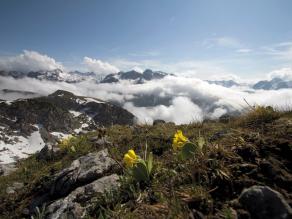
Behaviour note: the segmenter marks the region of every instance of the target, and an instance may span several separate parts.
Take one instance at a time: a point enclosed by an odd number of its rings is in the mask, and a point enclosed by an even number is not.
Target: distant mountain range
[[[92,72],[85,72],[85,73],[77,71],[65,72],[60,69],[56,69],[49,71],[38,71],[30,72],[26,73],[17,71],[0,71],[0,76],[7,77],[12,77],[16,79],[26,78],[24,77],[32,78],[40,80],[45,80],[62,82],[73,83],[77,83],[86,80],[93,80],[97,83],[118,83],[122,81],[130,81],[136,84],[142,84],[148,81],[162,79],[167,76],[174,76],[174,74],[170,74],[160,71],[155,71],[148,69],[141,73],[134,70],[125,72],[122,71],[114,74],[110,74],[106,75],[103,79],[98,78],[96,74]],[[268,90],[275,90],[288,88],[292,88],[292,80],[286,80],[279,78],[275,78],[270,80],[263,80],[249,86],[254,89],[259,90],[259,89]],[[209,84],[214,84],[229,88],[235,86],[241,86],[242,84],[237,82],[233,80],[206,80]]]
[[[123,80],[130,80],[136,83],[143,83],[146,81],[157,79],[161,79],[168,75],[173,75],[169,74],[159,71],[153,71],[149,69],[146,70],[142,73],[133,70],[126,72],[121,72],[114,74],[109,74],[101,80],[97,77],[95,73],[91,72],[87,72],[83,73],[78,71],[65,72],[60,69],[54,69],[56,70],[44,71],[38,71],[30,72],[26,73],[17,71],[0,71],[0,76],[8,77],[12,77],[16,79],[26,78],[24,77],[32,78],[40,80],[59,81],[59,82],[76,83],[90,79],[96,80],[96,82],[105,83],[115,83],[119,82]]]
[[[16,79],[19,79],[27,77],[30,78],[34,78],[40,80],[58,81],[60,82],[75,83],[80,82],[89,79],[96,79],[96,75],[92,72],[88,72],[84,73],[77,71],[65,72],[60,69],[54,69],[56,70],[40,71],[34,71],[26,73],[17,71],[0,71],[0,76],[8,76],[12,77]]]
[[[280,78],[274,78],[271,80],[266,80],[260,81],[253,85],[254,90],[255,89],[272,90],[277,90],[287,88],[292,88],[292,80],[284,80]]]
[[[172,74],[168,74],[164,72],[158,71],[153,71],[149,69],[147,69],[142,73],[132,70],[133,71],[124,72],[120,72],[116,74],[110,74],[106,76],[102,81],[101,79],[101,83],[116,83],[121,81],[122,80],[131,80],[139,84],[139,83],[143,83],[146,81],[161,79],[168,75],[174,75]]]

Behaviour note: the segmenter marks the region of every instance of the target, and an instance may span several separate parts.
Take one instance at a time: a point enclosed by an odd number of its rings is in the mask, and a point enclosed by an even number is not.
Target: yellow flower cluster
[[[124,159],[123,160],[126,166],[129,167],[133,167],[136,162],[138,161],[138,156],[136,155],[134,150],[130,150],[124,155]]]
[[[173,144],[172,145],[174,150],[180,150],[187,141],[188,143],[188,138],[184,136],[181,130],[177,130],[177,131],[174,136],[173,140]]]

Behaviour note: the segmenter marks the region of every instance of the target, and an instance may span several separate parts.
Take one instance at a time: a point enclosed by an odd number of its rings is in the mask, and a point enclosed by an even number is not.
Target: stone
[[[118,188],[120,184],[118,181],[119,180],[119,176],[115,174],[111,174],[113,175],[103,177],[99,179],[94,181],[91,183],[81,187],[78,187],[67,196],[52,203],[46,208],[46,219],[59,219],[67,217],[74,218],[84,218],[86,214],[86,210],[90,205],[90,201],[92,198]]]
[[[6,189],[6,193],[9,194],[15,194],[16,192],[13,187],[7,187]]]
[[[14,188],[19,190],[20,189],[24,187],[24,184],[19,182],[15,182],[12,184]]]
[[[6,193],[9,194],[15,194],[17,190],[19,190],[24,187],[24,184],[19,182],[15,182],[12,184],[13,185],[6,188]]]
[[[153,125],[164,124],[166,123],[164,120],[158,119],[153,121]]]
[[[61,151],[59,147],[51,145],[46,144],[41,150],[41,151],[36,154],[36,158],[39,160],[49,161],[54,159],[57,158],[59,157],[57,156],[61,156]]]
[[[77,188],[87,185],[100,178],[110,174],[117,170],[118,167],[115,161],[110,157],[107,149],[100,150],[102,151],[92,153],[82,156],[77,159],[73,161],[69,167],[62,170],[53,176],[51,180],[43,184],[40,192],[33,198],[29,207],[31,214],[35,211],[36,207],[42,206],[44,203],[48,203],[52,201],[57,199],[66,197],[70,193]],[[77,208],[74,204],[74,209],[78,209]]]
[[[116,163],[113,159],[109,157],[108,149],[105,149],[95,153],[90,153],[77,159],[72,162],[70,167],[67,168],[56,174],[55,179],[51,188],[50,194],[53,196],[61,197],[67,194],[71,191],[77,187],[91,182],[105,175],[112,170]]]
[[[10,163],[8,164],[1,164],[0,167],[0,176],[3,176],[1,175],[6,176],[10,174],[10,173],[18,169],[16,168],[15,163]]]
[[[239,201],[244,208],[250,213],[252,219],[261,219],[265,218],[274,219],[288,219],[292,218],[292,210],[282,195],[278,192],[274,190],[267,186],[253,186],[247,189],[244,189],[239,198]]]

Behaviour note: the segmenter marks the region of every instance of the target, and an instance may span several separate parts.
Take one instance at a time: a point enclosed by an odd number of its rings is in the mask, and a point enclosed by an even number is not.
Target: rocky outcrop
[[[76,210],[79,204],[75,204],[75,199],[81,198],[80,194],[89,199],[96,192],[102,193],[103,191],[107,190],[111,187],[116,187],[118,184],[117,179],[117,175],[112,174],[118,170],[118,168],[115,161],[110,157],[107,148],[98,152],[88,154],[73,161],[69,167],[61,171],[53,176],[51,181],[44,184],[32,201],[30,207],[30,211],[33,212],[37,206],[41,206],[45,203],[56,203],[54,204],[50,204],[50,213],[54,215],[57,212],[62,212],[69,207]]]
[[[157,119],[153,121],[153,125],[155,126],[156,125],[163,124],[167,123],[165,121],[160,119]]]
[[[91,198],[101,196],[108,192],[113,190],[117,190],[119,186],[119,176],[115,174],[111,174],[113,175],[103,177],[99,179],[94,181],[91,183],[81,187],[79,187],[73,191],[67,196],[54,202],[47,206],[46,211],[47,211],[46,218],[49,219],[60,219],[65,217],[76,218],[82,218],[86,216],[86,209],[91,206]]]
[[[252,219],[261,219],[265,218],[274,219],[288,219],[292,218],[292,210],[282,195],[278,192],[274,190],[267,186],[253,186],[243,191],[239,198],[239,201],[242,205],[250,214]]]
[[[50,195],[55,197],[64,196],[77,187],[85,184],[101,177],[106,174],[112,170],[116,163],[113,159],[109,157],[108,150],[106,149],[96,153],[90,153],[77,159],[72,162],[71,166],[63,170],[55,176],[55,179],[51,187]]]

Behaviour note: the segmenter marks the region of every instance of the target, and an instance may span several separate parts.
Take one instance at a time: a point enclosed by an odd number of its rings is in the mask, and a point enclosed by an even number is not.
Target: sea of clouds
[[[6,89],[28,91],[36,93],[34,96],[48,95],[59,89],[72,92],[77,95],[93,97],[116,103],[134,114],[140,123],[150,123],[156,119],[161,119],[174,122],[178,124],[188,123],[194,121],[200,121],[207,117],[210,118],[217,118],[227,113],[239,112],[247,108],[245,100],[252,105],[269,105],[283,109],[292,105],[292,89],[270,90],[271,91],[259,90],[254,90],[244,87],[238,87],[226,88],[218,85],[210,84],[200,79],[169,76],[163,79],[147,82],[143,84],[136,84],[126,81],[120,83],[106,84],[101,84],[89,80],[74,84],[64,82],[42,81],[35,79],[28,78],[20,79],[15,79],[8,77],[0,77],[0,85],[1,89]],[[0,99],[13,100],[19,98],[31,97],[17,93],[1,93],[0,95]],[[147,97],[157,98],[157,102],[148,106],[135,103],[138,98],[144,98]],[[159,101],[165,99],[168,101]]]
[[[138,119],[139,123],[152,123],[153,120],[158,119],[175,122],[177,124],[189,123],[195,121],[201,121],[205,118],[217,118],[227,113],[237,113],[242,111],[247,108],[247,102],[251,105],[268,105],[283,109],[291,106],[292,102],[292,89],[270,90],[254,90],[247,86],[237,86],[228,88],[206,82],[206,81],[193,77],[173,76],[168,76],[163,79],[150,81],[143,84],[137,84],[126,81],[119,83],[108,84],[104,83],[97,83],[93,80],[88,80],[78,83],[73,83],[45,81],[29,78],[16,79],[9,77],[0,77],[0,99],[11,100],[46,95],[50,94],[59,89],[72,92],[76,95],[79,95],[97,98],[117,104],[133,113]],[[23,71],[52,70],[58,68],[62,69],[66,72],[66,67],[49,56],[33,51],[26,50],[18,55],[7,57],[0,57],[0,70],[13,71]],[[95,72],[97,75],[118,72],[120,69],[109,63],[87,57],[84,57],[83,63],[87,68],[87,70]],[[286,68],[271,72],[268,77],[292,78],[292,69]],[[14,92],[3,92],[3,89],[16,90],[33,92],[36,94],[25,95],[21,93]]]

